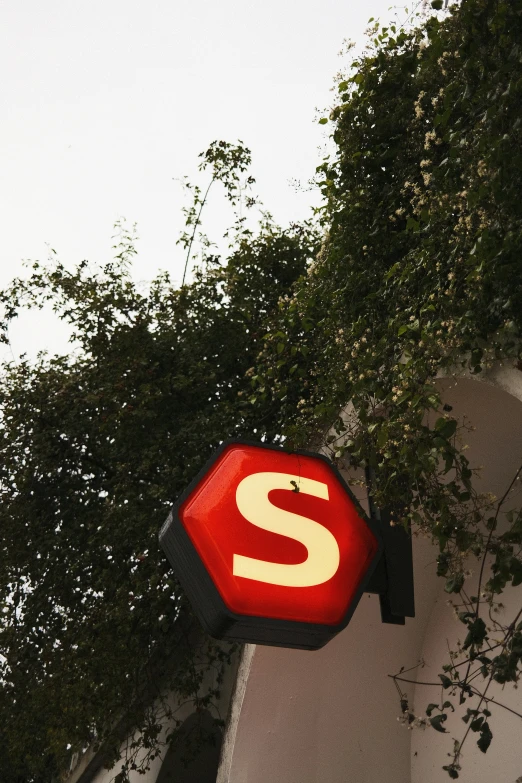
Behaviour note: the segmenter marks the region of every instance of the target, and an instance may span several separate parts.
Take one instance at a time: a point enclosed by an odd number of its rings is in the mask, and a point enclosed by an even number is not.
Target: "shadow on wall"
[[[181,726],[179,732],[179,740],[169,748],[155,783],[215,783],[218,769],[222,737],[222,732],[208,711],[204,711],[200,713],[190,715]],[[189,756],[186,751],[194,746],[194,757]]]

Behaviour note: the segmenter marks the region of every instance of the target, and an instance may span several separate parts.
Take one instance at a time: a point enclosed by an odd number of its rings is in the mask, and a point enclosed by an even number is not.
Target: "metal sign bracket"
[[[366,592],[375,593],[379,595],[382,622],[392,624],[405,625],[405,617],[415,617],[413,564],[411,532],[400,525],[391,526],[389,510],[376,508],[371,493],[371,487],[373,483],[373,471],[366,469],[367,484],[370,489],[368,495],[370,515],[372,519],[380,529],[383,542],[383,551],[380,559],[366,587]]]

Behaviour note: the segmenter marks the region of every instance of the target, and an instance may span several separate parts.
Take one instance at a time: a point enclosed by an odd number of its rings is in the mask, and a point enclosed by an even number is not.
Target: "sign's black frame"
[[[303,450],[289,450],[284,447],[240,439],[231,439],[222,443],[173,505],[169,515],[159,534],[159,542],[183,589],[204,629],[214,638],[234,641],[311,650],[319,649],[347,626],[370,580],[383,552],[383,539],[377,522],[366,514],[337,468],[326,455]],[[336,625],[327,625],[236,614],[227,607],[187,533],[178,515],[180,507],[202,480],[226,449],[234,445],[254,447],[322,460],[328,465],[378,542],[378,548],[343,619]]]

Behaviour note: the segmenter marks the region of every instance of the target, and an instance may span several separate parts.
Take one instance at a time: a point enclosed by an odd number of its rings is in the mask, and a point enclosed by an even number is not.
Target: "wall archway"
[[[209,712],[205,710],[199,713],[194,713],[185,720],[179,731],[179,742],[171,746],[167,752],[155,783],[215,783],[219,762],[222,733]],[[193,758],[187,756],[193,742],[198,742]]]
[[[442,651],[436,642],[451,626],[460,630],[445,602],[444,581],[435,575],[435,549],[427,539],[414,539],[414,561],[417,616],[402,627],[381,624],[377,595],[364,595],[349,626],[322,650],[311,652],[247,645],[240,670],[217,779],[218,783],[263,783],[267,780],[283,780],[287,783],[343,783],[350,780],[359,783],[434,783],[446,778],[441,768],[451,747],[450,735],[437,735],[432,729],[411,733],[396,720],[400,710],[395,688],[387,676],[428,657],[432,675],[437,668]],[[469,435],[469,455],[472,465],[484,465],[481,482],[484,488],[499,494],[522,460],[522,372],[499,366],[480,376],[443,377],[437,380],[444,399],[458,416],[466,414],[477,429]],[[502,780],[514,782],[521,772],[515,752],[508,747],[521,732],[516,716],[494,718],[502,721],[504,736],[485,756],[470,742],[466,751],[462,782],[488,783],[502,772]],[[409,694],[422,705],[428,703],[431,694],[418,688]],[[512,696],[521,712],[522,700],[514,690]],[[464,725],[460,719],[454,730],[461,733]]]

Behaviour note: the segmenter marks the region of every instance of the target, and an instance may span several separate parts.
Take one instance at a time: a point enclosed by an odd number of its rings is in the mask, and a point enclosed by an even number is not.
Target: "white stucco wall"
[[[463,783],[514,783],[522,774],[522,719],[489,702],[488,707],[492,714],[488,721],[494,736],[489,750],[484,755],[475,744],[479,735],[470,732],[462,749],[462,768],[459,779]],[[458,706],[459,696],[453,697],[444,690],[444,698],[453,702],[457,711],[454,716],[448,709],[449,717],[445,724],[448,734],[441,734],[431,730],[412,731],[411,783],[435,783],[449,779],[440,768],[450,760],[445,756],[452,748],[452,738],[462,740],[467,725],[461,720],[467,706],[475,709],[479,700],[476,696],[467,700],[463,708]],[[428,626],[421,654],[427,665],[418,671],[418,680],[430,682],[435,681],[443,663],[447,661],[447,644],[454,649],[457,638],[462,639],[462,625],[448,610],[447,601],[448,595],[442,591],[436,599]],[[487,691],[488,696],[522,714],[522,691],[509,684],[503,687],[494,682]],[[441,687],[403,685],[413,695],[415,704],[424,708],[430,702],[438,703],[441,697]],[[502,597],[506,617],[514,617],[521,606],[521,588],[506,588]],[[484,681],[480,678],[473,683],[480,690]],[[476,580],[470,580],[470,591],[474,586]]]
[[[381,624],[378,596],[364,595],[349,626],[322,650],[311,652],[256,646],[251,664],[227,775],[218,775],[218,783],[265,783],[270,780],[288,783],[379,783],[404,783],[409,780],[410,735],[396,720],[399,711],[396,690],[386,675],[398,672],[402,664],[418,660],[431,605],[438,587],[432,566],[434,553],[424,540],[415,549],[415,571],[424,575],[417,597],[419,607],[417,617],[403,626]]]
[[[466,439],[470,446],[468,454],[471,464],[484,466],[481,477],[475,484],[484,492],[492,491],[498,498],[502,497],[516,471],[522,463],[522,372],[499,366],[482,382],[470,379],[448,380],[439,382],[457,413],[467,412],[478,429]],[[492,714],[489,723],[494,736],[489,750],[484,754],[476,747],[477,734],[470,733],[463,748],[459,781],[463,783],[514,783],[522,774],[522,720],[500,707],[490,703],[489,708]],[[446,778],[440,767],[449,762],[445,754],[451,750],[453,738],[462,740],[466,727],[461,717],[466,707],[476,708],[479,698],[466,701],[455,716],[450,715],[445,725],[448,733],[442,734],[432,731],[412,731],[412,768],[411,783],[435,783]],[[447,662],[448,645],[455,650],[456,640],[463,637],[463,627],[447,604],[449,597],[441,585],[433,606],[422,648],[421,656],[427,663],[418,673],[418,679],[427,682],[435,681],[443,663]],[[511,683],[503,687],[493,682],[486,695],[522,714],[522,690],[515,689]],[[522,588],[507,587],[500,600],[505,606],[502,616],[508,620],[513,619],[522,605]],[[418,706],[439,701],[442,688],[417,685],[409,688]],[[469,596],[477,593],[479,566],[476,559],[467,562],[473,573],[466,587]],[[522,505],[522,481],[514,493],[505,508]],[[480,689],[483,681],[480,677],[474,684]],[[457,709],[458,696],[453,700]]]
[[[386,676],[425,660],[428,665],[418,671],[418,679],[433,681],[446,659],[446,638],[453,641],[463,629],[446,603],[443,580],[435,576],[436,551],[426,539],[414,539],[414,561],[417,616],[403,626],[381,625],[377,596],[364,595],[349,626],[322,650],[316,652],[298,651],[258,646],[248,648],[248,658],[233,709],[217,783],[433,783],[450,780],[440,767],[448,762],[446,755],[452,748],[451,737],[462,737],[465,725],[459,717],[448,723],[449,734],[438,734],[431,728],[411,732],[396,721],[400,709],[394,683]],[[522,460],[522,372],[500,366],[480,378],[445,378],[438,380],[445,401],[453,405],[453,415],[467,415],[477,430],[467,437],[471,466],[483,465],[482,488],[500,497]],[[474,746],[475,736],[465,745],[461,783],[514,783],[522,773],[521,720],[503,709],[491,707],[494,741],[486,756]],[[428,686],[404,686],[421,715],[429,701],[437,700]],[[508,686],[503,694],[497,685],[489,694],[522,712],[522,693]],[[512,610],[522,597],[520,587],[506,592],[504,603]]]

